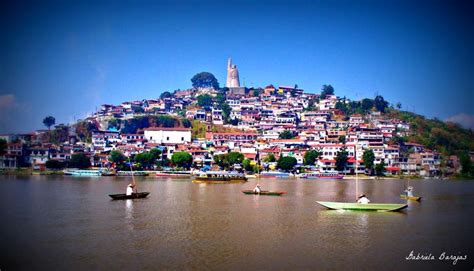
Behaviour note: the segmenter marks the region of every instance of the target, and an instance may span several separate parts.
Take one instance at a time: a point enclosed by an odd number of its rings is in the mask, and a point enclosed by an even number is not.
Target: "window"
[[[184,141],[184,137],[181,137],[181,141]]]
[[[167,137],[166,140],[169,141],[169,137]]]

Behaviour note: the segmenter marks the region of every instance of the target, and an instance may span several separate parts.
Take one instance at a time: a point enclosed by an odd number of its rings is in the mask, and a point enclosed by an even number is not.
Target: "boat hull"
[[[243,193],[249,195],[263,195],[276,196],[280,196],[286,193],[287,192],[281,191],[262,191],[259,193],[256,192],[252,190],[242,190]]]
[[[114,200],[118,200],[135,199],[148,197],[147,196],[151,193],[147,192],[141,192],[139,193],[132,193],[132,195],[120,194],[110,194],[109,196]]]
[[[217,184],[236,183],[240,183],[247,182],[247,178],[206,178],[196,177],[193,181],[193,183],[208,183]]]
[[[400,198],[408,200],[416,201],[420,201],[422,197],[414,196],[409,196],[402,194],[401,193]]]
[[[337,210],[341,210],[364,211],[376,211],[380,212],[397,211],[401,210],[407,207],[407,204],[401,204],[379,203],[375,203],[363,204],[359,203],[337,202],[327,202],[317,201],[317,203],[329,209]]]

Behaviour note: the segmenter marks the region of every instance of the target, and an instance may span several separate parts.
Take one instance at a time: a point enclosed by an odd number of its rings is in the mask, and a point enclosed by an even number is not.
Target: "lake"
[[[287,270],[387,270],[444,269],[474,270],[473,216],[474,202],[474,181],[411,180],[409,184],[415,188],[415,194],[423,197],[422,202],[408,202],[409,207],[401,212],[380,213],[327,210],[314,201],[355,201],[355,180],[335,180],[261,179],[264,190],[284,190],[289,192],[282,197],[247,195],[241,193],[241,189],[254,189],[256,178],[242,184],[195,184],[189,179],[137,177],[139,191],[152,192],[147,199],[112,201],[107,194],[124,193],[131,177],[7,176],[0,176],[0,266],[0,270],[65,269],[136,269]],[[405,203],[398,197],[407,184],[405,180],[359,180],[359,191],[364,193],[374,202]],[[439,260],[443,252],[444,258],[467,255],[467,260]],[[407,260],[412,250],[414,255],[424,255],[425,260]]]

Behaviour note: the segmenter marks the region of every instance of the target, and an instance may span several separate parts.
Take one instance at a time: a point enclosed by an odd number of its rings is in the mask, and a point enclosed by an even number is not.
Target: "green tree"
[[[275,162],[276,160],[275,156],[273,156],[275,155],[271,153],[264,158],[264,162]]]
[[[461,174],[465,176],[469,175],[469,174],[471,170],[472,164],[469,154],[466,152],[462,152],[459,156],[461,167]]]
[[[383,96],[377,95],[374,100],[374,102],[373,102],[376,109],[380,112],[384,113],[386,109],[388,106],[388,102],[384,100]]]
[[[385,171],[385,165],[384,161],[380,161],[382,162],[378,164],[375,167],[376,175],[379,176],[383,176]]]
[[[283,157],[281,156],[278,160],[277,164],[277,168],[284,170],[284,171],[288,171],[292,170],[297,163],[297,162],[296,158],[287,156]]]
[[[6,153],[7,147],[7,141],[3,139],[0,139],[0,155],[4,155]]]
[[[292,132],[288,130],[285,130],[279,134],[279,138],[282,139],[290,139],[294,138],[294,136]]]
[[[399,111],[402,107],[402,104],[399,102],[397,102],[396,107]]]
[[[56,170],[63,169],[67,166],[66,165],[65,163],[58,160],[53,160],[49,159],[51,160],[47,160],[45,164],[46,168]]]
[[[191,121],[188,119],[184,119],[183,118],[182,123],[185,128],[190,128],[192,125]]]
[[[373,150],[369,149],[365,149],[362,157],[364,164],[366,170],[369,170],[370,175],[372,175],[372,171],[374,167],[374,163],[375,157]]]
[[[211,96],[207,94],[205,94],[197,96],[197,104],[202,107],[209,107],[213,105],[212,96]]]
[[[222,111],[223,119],[225,122],[225,123],[229,123],[230,119],[231,112],[232,110],[228,103],[224,103],[221,107]]]
[[[156,159],[155,160],[154,155],[149,152],[144,152],[135,155],[134,160],[136,163],[140,163],[140,165],[144,168],[148,169],[149,168],[154,164]]]
[[[211,87],[215,89],[219,89],[219,84],[217,80],[213,74],[208,72],[202,72],[193,76],[191,80],[193,88],[202,88]]]
[[[236,152],[231,152],[227,154],[228,156],[228,160],[230,165],[233,166],[235,164],[240,164],[242,163],[244,159],[244,155],[242,153]]]
[[[186,168],[190,168],[192,164],[193,160],[193,159],[192,155],[186,152],[174,152],[171,158],[172,163],[180,167]]]
[[[91,166],[90,159],[88,156],[83,153],[76,153],[72,155],[69,163],[69,167],[77,168],[82,169],[87,168]]]
[[[109,157],[109,161],[110,161],[116,164],[122,164],[126,159],[126,158],[121,151],[115,150],[114,150],[110,152]]]
[[[344,144],[346,144],[346,136],[344,135],[342,135],[338,137],[338,139],[339,143]]]
[[[347,165],[348,157],[348,153],[345,147],[344,148],[340,148],[342,149],[337,153],[336,158],[336,170],[341,171],[345,170]]]
[[[251,164],[251,161],[248,159],[244,159],[242,163],[243,168],[247,171],[253,172],[254,168]]]
[[[334,89],[330,84],[328,85],[323,85],[322,87],[322,91],[320,97],[321,99],[325,99],[328,95],[334,95]]]
[[[43,119],[43,123],[48,129],[49,130],[51,129],[49,128],[55,124],[55,118],[51,116],[48,116]]]
[[[317,150],[310,150],[306,152],[304,156],[304,164],[307,165],[315,165],[316,159],[318,159],[322,153]]]
[[[361,108],[365,114],[366,113],[369,112],[373,107],[374,105],[373,100],[366,98],[364,98],[361,103]]]
[[[163,92],[160,96],[160,99],[164,99],[173,97],[173,93],[172,95],[169,91],[167,91]]]

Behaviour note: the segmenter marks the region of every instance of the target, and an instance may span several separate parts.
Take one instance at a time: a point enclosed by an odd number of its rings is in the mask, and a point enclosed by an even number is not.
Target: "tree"
[[[275,162],[276,160],[275,156],[273,156],[275,155],[271,153],[264,158],[264,162]]]
[[[183,118],[182,123],[185,128],[190,128],[192,125],[191,121],[188,119],[184,119]]]
[[[377,95],[374,100],[374,105],[377,110],[382,113],[384,113],[386,108],[388,107],[388,102],[384,100],[383,96]]]
[[[186,168],[190,168],[192,164],[193,160],[193,159],[192,155],[186,152],[176,152],[172,155],[171,159],[172,163],[180,167]]]
[[[203,94],[205,95],[201,95],[197,96],[197,104],[202,107],[209,107],[213,105],[212,96],[211,96],[208,94]]]
[[[144,168],[149,168],[154,164],[156,159],[152,153],[148,152],[145,152],[135,155],[134,161],[138,163]]]
[[[217,80],[213,74],[208,72],[202,72],[193,76],[191,80],[193,88],[205,88],[210,87],[214,89],[219,89],[219,84]]]
[[[385,165],[384,161],[380,161],[382,162],[378,164],[375,166],[376,175],[379,176],[383,176],[384,174],[385,169]]]
[[[368,150],[365,150],[362,157],[364,164],[366,170],[369,170],[370,175],[372,175],[372,170],[374,166],[374,162],[375,158],[374,152],[370,149],[366,149]]]
[[[120,119],[113,118],[108,121],[108,127],[109,129],[114,128],[118,130],[120,128],[121,120],[122,119]]]
[[[77,153],[72,155],[69,163],[69,167],[77,168],[82,169],[87,168],[91,166],[90,159],[88,156],[83,153]]]
[[[235,164],[240,164],[242,163],[244,159],[244,155],[242,153],[238,152],[231,152],[226,155],[228,155],[228,159],[230,166],[233,166]]]
[[[396,107],[399,111],[402,107],[402,104],[399,102],[397,102]]]
[[[248,159],[244,159],[246,160],[243,160],[242,164],[243,168],[247,171],[253,171],[254,169],[255,168],[251,165],[251,161]]]
[[[316,159],[318,159],[322,153],[317,150],[310,150],[306,152],[304,156],[304,164],[307,165],[315,165]]]
[[[116,164],[122,164],[126,159],[126,158],[121,151],[116,150],[112,150],[114,151],[111,151],[109,157],[109,161],[110,161]]]
[[[160,99],[164,99],[173,97],[173,94],[169,93],[171,92],[166,91],[164,92],[160,95]]]
[[[0,139],[0,155],[4,155],[6,153],[7,147],[7,141],[4,139]]]
[[[232,110],[228,103],[225,103],[221,106],[223,118],[225,122],[225,123],[229,123],[230,117],[230,115]]]
[[[48,116],[43,119],[43,123],[47,128],[48,126],[48,130],[50,130],[50,127],[54,125],[55,123],[55,118],[51,116]]]
[[[66,165],[65,163],[58,160],[53,160],[49,159],[51,160],[47,160],[45,164],[46,168],[56,170],[62,169],[66,167]]]
[[[462,152],[459,156],[461,167],[461,174],[465,176],[466,176],[470,173],[472,165],[472,163],[469,154],[466,152]]]
[[[279,138],[282,139],[292,139],[294,136],[292,132],[288,130],[285,130],[279,134]]]
[[[338,137],[338,139],[339,143],[344,144],[346,143],[346,136],[344,135],[342,135]]]
[[[344,148],[340,148],[342,149],[337,153],[336,158],[336,170],[341,171],[345,170],[345,169],[347,165],[348,157],[348,153],[345,147]]]
[[[320,97],[321,99],[325,99],[328,95],[334,95],[334,88],[330,85],[323,85],[322,87],[322,91]]]
[[[365,98],[362,100],[361,107],[364,113],[366,113],[371,110],[374,105],[373,100],[366,98]]]
[[[297,162],[296,158],[287,156],[283,157],[282,156],[278,159],[277,166],[278,168],[284,170],[284,171],[288,171],[292,170],[297,163]]]

